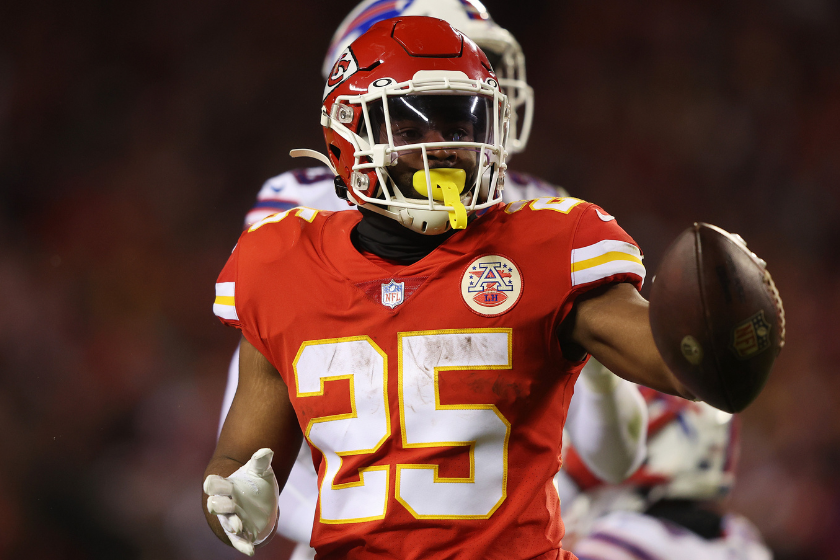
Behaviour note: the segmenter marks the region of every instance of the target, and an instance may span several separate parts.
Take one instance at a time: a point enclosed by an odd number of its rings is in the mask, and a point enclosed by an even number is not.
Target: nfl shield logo
[[[387,284],[381,284],[381,303],[393,309],[404,301],[404,282],[397,283],[393,279]]]

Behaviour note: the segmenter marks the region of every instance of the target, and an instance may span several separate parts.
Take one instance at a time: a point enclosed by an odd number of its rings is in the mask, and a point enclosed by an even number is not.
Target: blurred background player
[[[349,44],[380,20],[401,16],[423,15],[443,19],[475,41],[484,51],[496,72],[502,91],[508,96],[511,106],[511,123],[508,147],[511,154],[525,150],[533,119],[533,90],[526,82],[525,57],[519,44],[510,32],[496,24],[482,5],[472,0],[411,0],[396,3],[391,0],[366,0],[355,7],[344,19],[334,34],[322,66],[323,79],[328,78],[337,57]],[[618,483],[637,468],[644,456],[644,426],[646,422],[644,402],[634,385],[615,376],[593,359],[585,367],[575,388],[575,396],[568,411],[567,438],[577,447],[576,459],[582,461],[602,482]],[[258,193],[256,203],[246,216],[245,229],[271,214],[299,206],[335,211],[356,209],[336,195],[333,172],[326,166],[292,169],[268,180]],[[312,558],[315,552],[308,546],[317,497],[317,479],[308,447],[304,445],[281,496],[278,532],[285,537],[299,543],[291,559]],[[508,169],[503,194],[505,201],[568,196],[567,192],[536,177]],[[220,429],[234,396],[238,380],[238,348],[231,363],[223,402]]]
[[[648,406],[648,454],[643,466],[622,485],[603,485],[576,457],[573,449],[567,450],[567,459],[558,477],[561,497],[568,503],[562,514],[567,528],[566,542],[580,560],[678,559],[685,560],[769,560],[773,557],[755,528],[745,517],[725,511],[723,500],[732,490],[739,448],[739,418],[700,402],[690,402],[641,387]]]

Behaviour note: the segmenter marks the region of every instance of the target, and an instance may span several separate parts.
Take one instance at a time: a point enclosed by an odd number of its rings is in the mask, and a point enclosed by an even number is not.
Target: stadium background
[[[286,155],[292,147],[324,148],[318,121],[321,61],[332,32],[353,4],[335,1],[299,2],[35,0],[0,4],[0,477],[0,559],[236,559],[206,528],[199,509],[200,475],[212,450],[226,369],[238,335],[220,325],[211,312],[214,280],[237,237],[244,215],[263,180],[297,164]],[[840,416],[838,251],[840,236],[840,12],[831,0],[546,1],[522,3],[487,0],[491,13],[523,43],[538,113],[528,152],[515,158],[513,168],[540,175],[610,210],[645,249],[651,274],[670,239],[697,219],[740,233],[768,262],[787,306],[788,343],[763,394],[745,413],[740,480],[729,503],[757,523],[780,560],[840,559]],[[282,557],[286,547],[279,539],[261,557]]]

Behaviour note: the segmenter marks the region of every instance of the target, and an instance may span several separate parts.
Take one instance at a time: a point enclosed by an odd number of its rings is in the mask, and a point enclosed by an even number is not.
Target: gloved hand
[[[273,453],[272,449],[264,448],[254,453],[248,462],[226,478],[216,475],[207,476],[203,485],[204,492],[208,495],[207,507],[210,514],[216,514],[225,533],[234,547],[241,552],[250,556],[254,556],[254,546],[264,541],[273,534],[278,516],[279,488],[271,464]]]

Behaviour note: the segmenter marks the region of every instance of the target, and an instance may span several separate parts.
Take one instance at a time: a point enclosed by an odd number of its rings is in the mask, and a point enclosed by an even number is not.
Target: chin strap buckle
[[[349,200],[348,195],[348,189],[341,176],[336,175],[334,178],[334,186],[336,195],[341,199],[345,200]]]

